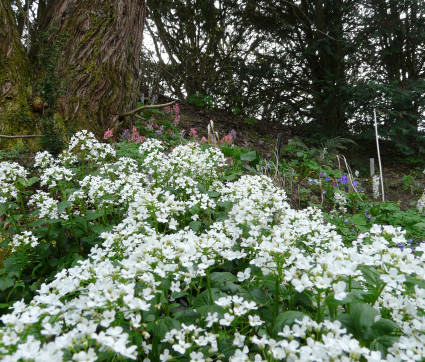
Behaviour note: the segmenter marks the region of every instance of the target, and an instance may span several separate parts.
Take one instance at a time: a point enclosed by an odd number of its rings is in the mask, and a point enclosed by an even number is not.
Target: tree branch
[[[149,105],[143,106],[122,114],[118,117],[120,118],[124,118],[124,117],[132,115],[146,109],[162,108],[173,105],[177,102],[175,101],[174,101],[167,103],[163,104]]]
[[[14,136],[4,135],[0,135],[0,138],[6,138],[10,139],[19,138],[30,138],[39,137],[43,137],[43,135],[20,135]]]

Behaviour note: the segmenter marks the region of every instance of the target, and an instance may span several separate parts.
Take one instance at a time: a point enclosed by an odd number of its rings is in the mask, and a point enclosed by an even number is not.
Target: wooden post
[[[376,109],[374,109],[374,121],[376,140],[377,147],[378,159],[380,175],[381,186],[382,194],[382,201],[385,202],[384,185],[383,180],[383,176],[381,160],[380,154],[379,141],[378,131],[377,124]]]
[[[375,171],[374,158],[370,158],[370,176],[372,177],[374,175]]]
[[[282,138],[283,138],[281,133],[279,133],[278,136],[276,148],[276,167],[278,167],[280,157],[280,153],[282,144]]]

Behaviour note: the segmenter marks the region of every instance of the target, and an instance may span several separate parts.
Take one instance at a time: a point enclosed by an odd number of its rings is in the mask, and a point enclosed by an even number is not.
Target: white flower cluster
[[[29,206],[35,206],[38,212],[38,217],[40,218],[57,219],[61,218],[67,220],[69,216],[62,212],[60,216],[57,208],[59,201],[51,197],[49,193],[37,189],[36,193],[31,196],[28,203]]]
[[[21,166],[15,162],[6,162],[0,162],[0,186],[1,184],[0,193],[0,203],[4,203],[8,201],[18,197],[18,190],[15,183],[19,178],[27,178],[28,172]]]
[[[112,146],[108,144],[98,142],[93,133],[85,130],[77,132],[71,139],[68,149],[69,153],[79,154],[83,155],[84,159],[90,161],[96,161],[105,160],[109,156],[115,157],[116,153]]]
[[[339,207],[341,211],[346,212],[346,208],[344,207],[347,203],[348,201],[346,197],[342,192],[338,191],[336,191],[334,195],[334,198],[335,202]]]
[[[193,142],[186,145],[180,145],[174,148],[172,152],[168,155],[163,152],[163,147],[161,141],[154,139],[147,139],[139,148],[141,154],[145,156],[143,163],[143,167],[149,175],[153,176],[157,182],[164,184],[168,182],[173,182],[176,178],[188,176],[197,181],[201,181],[205,178],[211,179],[216,178],[221,168],[227,164],[224,155],[216,148],[209,148],[204,151],[201,150],[199,144]]]
[[[306,317],[291,326],[283,326],[274,340],[264,328],[266,320],[259,304],[239,285],[250,285],[267,278],[280,288],[310,295],[313,308],[323,308],[329,298],[342,303],[349,296],[365,294],[372,288],[363,271],[370,270],[384,285],[373,307],[388,314],[399,327],[402,337],[389,349],[388,360],[400,360],[409,355],[412,360],[425,354],[425,288],[425,254],[416,258],[410,249],[390,248],[390,244],[405,241],[401,228],[373,226],[369,232],[361,235],[353,246],[347,247],[331,225],[324,223],[321,211],[311,208],[299,211],[290,208],[284,192],[273,185],[272,180],[264,176],[246,176],[225,185],[216,180],[225,158],[218,149],[201,150],[194,144],[177,147],[167,156],[158,141],[148,140],[139,147],[145,158],[140,167],[126,158],[104,166],[99,176],[90,176],[82,181],[74,199],[100,205],[102,196],[112,193],[118,202],[128,202],[129,206],[124,218],[112,231],[102,234],[103,244],[92,249],[88,259],[69,269],[59,272],[51,283],[42,285],[36,297],[27,305],[16,301],[10,313],[0,318],[5,325],[0,331],[0,353],[5,361],[24,359],[39,361],[70,359],[78,360],[95,359],[102,353],[110,352],[127,359],[145,359],[155,346],[144,316],[161,311],[164,296],[163,285],[169,285],[169,299],[177,302],[179,293],[186,292],[209,275],[210,270],[230,261],[250,265],[236,276],[228,273],[234,280],[227,289],[215,287],[213,292],[204,291],[214,311],[203,309],[204,305],[196,305],[196,321],[188,325],[174,320],[161,342],[165,344],[156,357],[162,361],[188,354],[192,360],[221,359],[216,329],[231,332],[235,353],[228,358],[233,361],[253,360],[261,361],[264,356],[257,351],[264,350],[276,360],[381,360],[381,354],[364,347],[336,321],[315,322]],[[218,205],[227,205],[229,210],[226,216],[210,223],[196,232],[188,225],[195,215],[191,210],[197,208],[206,212]],[[237,325],[243,326],[243,330],[232,330]],[[40,194],[40,200],[47,199],[47,195]],[[250,338],[243,336],[249,330]],[[342,313],[342,306],[336,312]]]
[[[33,235],[34,234],[30,231],[23,231],[22,233],[14,235],[12,241],[11,246],[14,251],[20,249],[21,247],[29,245],[29,246],[34,247],[38,245],[39,243],[37,237]]]

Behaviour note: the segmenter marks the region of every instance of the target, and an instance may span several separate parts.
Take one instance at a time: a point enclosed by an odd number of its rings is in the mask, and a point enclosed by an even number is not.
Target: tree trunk
[[[20,40],[20,38],[10,5],[10,1],[6,0],[0,1],[0,133],[15,134],[19,132],[31,131],[31,121],[29,103],[29,98],[31,94],[31,69],[26,52]],[[5,146],[3,141],[1,147]]]
[[[135,107],[139,96],[139,86],[140,56],[146,4],[145,0],[87,0],[83,1],[65,0],[63,1],[50,1],[40,25],[40,30],[45,33],[50,41],[61,38],[61,57],[54,71],[61,84],[58,86],[57,113],[64,118],[65,124],[90,129],[100,135],[107,128],[115,125],[120,114]],[[43,76],[48,76],[45,68]]]

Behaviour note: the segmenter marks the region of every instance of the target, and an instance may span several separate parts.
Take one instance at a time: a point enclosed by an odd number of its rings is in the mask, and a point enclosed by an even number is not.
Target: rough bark
[[[21,42],[17,28],[10,5],[10,1],[2,0],[0,3],[0,133],[7,134],[14,134],[29,131],[33,131],[34,127],[31,121],[30,112],[28,101],[31,94],[31,69],[26,52]],[[4,147],[3,141],[1,146]]]
[[[145,0],[66,0],[49,2],[40,27],[49,36],[67,35],[55,73],[61,83],[59,94],[57,111],[64,119],[67,125],[72,124],[78,128],[85,127],[99,133],[116,123],[119,115],[130,109],[135,108],[139,94],[139,64],[146,4]]]

